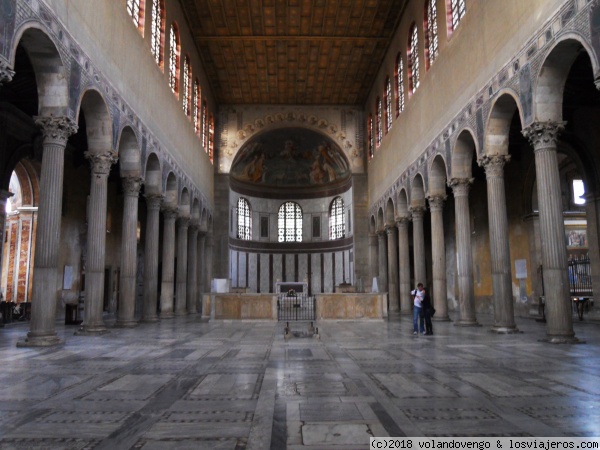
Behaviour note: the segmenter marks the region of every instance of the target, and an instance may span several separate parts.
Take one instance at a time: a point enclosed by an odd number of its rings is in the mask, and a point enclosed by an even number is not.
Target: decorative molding
[[[504,168],[505,164],[509,162],[511,158],[511,155],[490,155],[492,156],[485,155],[477,161],[479,166],[484,168],[487,178],[502,178],[504,174]]]
[[[99,176],[104,175],[108,175],[113,164],[115,164],[118,160],[118,156],[117,152],[113,151],[108,151],[103,153],[99,153],[88,151],[83,154],[90,162],[91,169],[93,175]]]
[[[535,122],[522,130],[523,136],[528,139],[534,148],[534,151],[550,147],[556,148],[559,134],[565,129],[566,122],[555,122],[549,121],[547,122]]]
[[[126,196],[134,197],[138,196],[142,186],[144,182],[143,178],[139,177],[124,177],[121,179],[124,192]]]
[[[11,69],[7,62],[4,62],[6,61],[0,59],[0,86],[1,86],[6,83],[10,83],[15,75],[15,71]]]
[[[78,126],[71,118],[64,116],[59,117],[47,116],[34,116],[34,123],[41,129],[43,136],[44,144],[52,144],[65,146],[69,137],[77,132]]]

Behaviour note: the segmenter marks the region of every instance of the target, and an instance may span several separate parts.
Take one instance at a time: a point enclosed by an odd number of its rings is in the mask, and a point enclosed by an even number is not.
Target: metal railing
[[[573,297],[593,297],[593,292],[591,270],[591,266],[589,256],[585,255],[578,258],[576,257],[569,260],[568,267],[569,278],[570,294]]]
[[[314,296],[310,296],[304,293],[298,293],[291,296],[286,293],[278,295],[278,321],[304,321],[315,320],[316,312],[316,304]]]

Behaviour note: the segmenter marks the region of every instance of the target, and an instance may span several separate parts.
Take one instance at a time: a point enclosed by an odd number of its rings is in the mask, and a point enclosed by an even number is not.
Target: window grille
[[[180,51],[179,34],[176,25],[172,23],[170,30],[170,46],[169,69],[169,85],[173,93],[177,96],[179,92],[179,57]]]
[[[376,101],[376,109],[377,113],[376,120],[376,145],[377,149],[381,144],[382,140],[382,103],[380,98],[378,97]]]
[[[403,79],[404,71],[404,65],[402,56],[399,53],[397,57],[396,68],[396,114],[399,115],[404,109],[405,104],[404,85],[404,77]]]
[[[250,207],[248,201],[244,198],[240,197],[238,200],[237,214],[238,220],[238,229],[237,238],[244,240],[251,240],[251,212]]]
[[[209,117],[209,134],[208,132],[209,140],[208,146],[209,148],[209,158],[212,165],[213,161],[214,141],[214,118],[212,112]]]
[[[419,67],[418,44],[418,30],[416,24],[412,25],[410,34],[410,38],[409,71],[409,78],[411,90],[411,94],[415,92],[419,85]]]
[[[194,129],[197,136],[200,132],[200,102],[201,90],[200,85],[198,79],[194,80],[193,95],[193,111]]]
[[[151,25],[152,29],[151,36],[151,52],[157,64],[162,67],[163,56],[162,55],[164,24],[164,8],[161,0],[152,0],[152,10]]]
[[[345,237],[345,225],[344,203],[342,197],[336,197],[332,202],[330,207],[329,224],[329,236],[330,240],[340,239]]]
[[[435,0],[429,0],[427,4],[426,17],[426,34],[428,54],[427,62],[430,66],[434,62],[438,55],[438,39],[437,16],[437,8]]]
[[[208,153],[208,139],[207,132],[208,128],[207,117],[207,106],[206,101],[203,101],[202,104],[202,142],[206,153]]]
[[[141,31],[143,30],[143,11],[140,7],[140,0],[127,0],[127,12],[131,17],[135,26]]]
[[[393,120],[392,111],[392,90],[390,78],[388,77],[386,80],[386,86],[385,84],[386,92],[385,98],[386,120],[386,135],[392,127],[392,118]]]
[[[370,113],[368,117],[367,128],[368,152],[369,159],[373,159],[373,119],[371,114]]]
[[[192,77],[191,71],[191,67],[189,57],[186,55],[183,62],[183,110],[185,115],[189,118],[191,111],[191,92],[190,85]]]
[[[452,22],[452,30],[455,30],[458,26],[463,17],[465,16],[466,10],[465,0],[451,0]]]
[[[278,242],[302,242],[302,209],[296,202],[286,202],[279,208],[278,217]]]

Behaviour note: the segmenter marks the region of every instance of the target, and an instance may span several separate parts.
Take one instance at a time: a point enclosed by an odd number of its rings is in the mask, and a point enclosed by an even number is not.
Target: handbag
[[[431,309],[431,313],[430,314],[432,318],[434,316],[436,311],[435,308],[432,307]]]

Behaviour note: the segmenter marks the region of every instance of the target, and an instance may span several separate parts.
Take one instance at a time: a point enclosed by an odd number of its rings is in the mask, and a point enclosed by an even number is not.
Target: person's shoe
[[[415,330],[413,333],[413,335],[417,335],[418,334]]]

